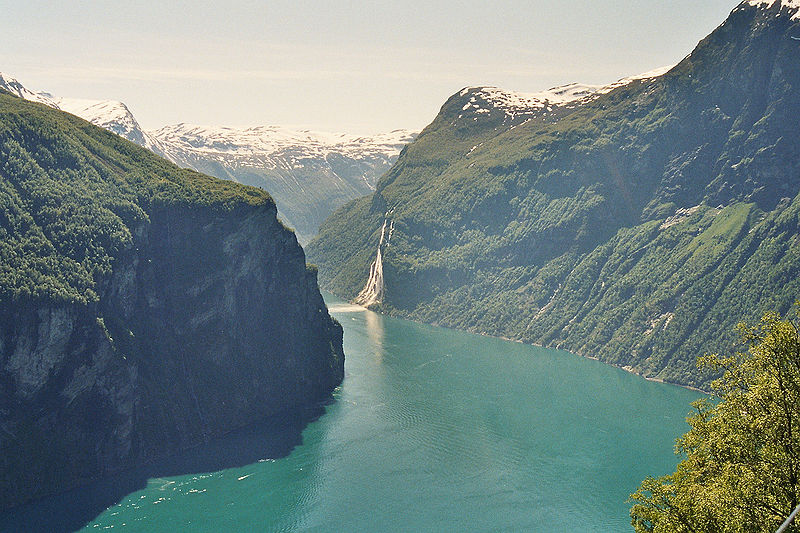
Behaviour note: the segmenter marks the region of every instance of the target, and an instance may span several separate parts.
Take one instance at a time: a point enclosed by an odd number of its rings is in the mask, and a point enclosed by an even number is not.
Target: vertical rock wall
[[[149,223],[135,229],[134,245],[122,252],[100,291],[101,299],[96,304],[49,306],[29,301],[0,306],[0,496],[0,507],[7,507],[187,447],[279,411],[314,403],[326,397],[343,377],[342,329],[329,315],[317,287],[316,272],[306,267],[305,257],[292,232],[284,228],[277,219],[273,205],[225,210],[207,207],[152,207]]]

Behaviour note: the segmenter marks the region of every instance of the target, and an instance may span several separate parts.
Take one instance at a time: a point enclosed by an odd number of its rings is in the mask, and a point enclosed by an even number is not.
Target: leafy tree
[[[631,497],[634,504],[631,510],[632,524],[638,532],[738,532],[775,531],[800,501],[800,338],[798,334],[800,307],[796,306],[793,317],[784,320],[776,313],[767,313],[757,327],[739,326],[741,336],[749,348],[747,352],[728,357],[704,356],[698,363],[724,372],[723,377],[711,383],[721,401],[702,400],[695,403],[696,412],[689,419],[691,430],[677,441],[676,453],[686,455],[673,474],[657,478],[648,477]],[[794,524],[787,531],[800,531],[800,525]]]

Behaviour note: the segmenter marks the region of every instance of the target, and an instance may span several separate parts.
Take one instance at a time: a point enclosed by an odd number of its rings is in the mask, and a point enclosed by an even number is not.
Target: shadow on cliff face
[[[119,503],[127,494],[146,488],[148,479],[217,471],[245,466],[263,459],[279,459],[288,456],[294,448],[302,443],[302,432],[308,424],[319,418],[325,411],[324,403],[300,410],[288,412],[273,416],[173,456],[161,458],[147,465],[113,475],[91,484],[49,497],[0,513],[0,532],[50,532],[54,533],[75,531],[82,528],[108,508]]]

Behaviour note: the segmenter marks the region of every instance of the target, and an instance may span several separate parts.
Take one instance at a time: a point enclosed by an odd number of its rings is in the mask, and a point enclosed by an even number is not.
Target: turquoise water
[[[561,351],[533,347],[384,317],[328,298],[332,313],[345,327],[346,379],[324,410],[270,421],[124,479],[77,491],[19,510],[9,521],[40,514],[58,518],[90,502],[101,507],[90,516],[85,531],[373,531],[630,531],[627,497],[647,474],[664,474],[674,469],[673,440],[688,429],[684,419],[698,393],[641,379],[620,370]],[[120,495],[108,495],[114,486]]]

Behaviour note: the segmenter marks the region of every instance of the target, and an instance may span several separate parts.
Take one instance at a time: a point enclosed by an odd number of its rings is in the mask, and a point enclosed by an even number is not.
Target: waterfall
[[[388,245],[394,230],[394,221],[389,222],[389,219],[385,217],[381,231],[380,240],[378,246],[375,260],[371,263],[369,277],[366,284],[360,293],[356,297],[353,302],[356,304],[368,307],[374,304],[382,302],[384,294],[384,283],[382,261],[382,250]],[[387,230],[387,222],[389,223],[388,233]],[[388,215],[392,212],[388,212],[387,217]]]

